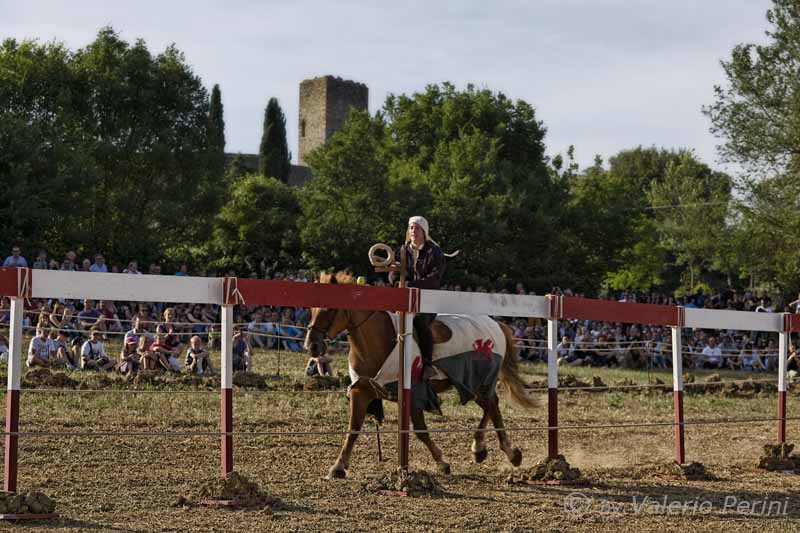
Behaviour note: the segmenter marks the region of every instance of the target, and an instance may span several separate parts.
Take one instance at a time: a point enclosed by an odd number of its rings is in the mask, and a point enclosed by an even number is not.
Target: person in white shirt
[[[50,367],[50,348],[48,340],[48,336],[45,328],[40,326],[36,330],[36,336],[32,338],[29,346],[27,359],[26,363],[29,368],[36,366],[46,367]]]
[[[704,347],[702,352],[703,358],[702,364],[703,368],[722,368],[723,364],[723,357],[721,349],[716,343],[715,337],[710,337],[708,341],[708,345]]]
[[[94,328],[90,329],[90,339],[84,342],[81,351],[82,358],[81,363],[82,368],[87,369],[100,370],[104,370],[108,371],[113,370],[116,365],[116,361],[107,357],[103,344],[100,339],[100,331]]]

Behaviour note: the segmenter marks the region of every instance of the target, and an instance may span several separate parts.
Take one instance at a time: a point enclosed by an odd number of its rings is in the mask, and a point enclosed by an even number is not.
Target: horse
[[[350,348],[348,356],[350,368],[360,379],[349,387],[349,432],[345,437],[339,456],[328,472],[328,479],[340,479],[346,477],[353,448],[366,417],[369,405],[386,397],[385,392],[373,380],[397,344],[397,335],[392,317],[386,312],[317,308],[313,308],[304,346],[314,358],[325,354],[326,340],[334,338],[343,331],[347,331]],[[473,438],[471,449],[475,462],[482,463],[489,454],[484,441],[486,427],[490,419],[496,431],[499,444],[512,466],[519,466],[522,461],[521,449],[512,446],[510,439],[505,430],[496,391],[493,387],[490,392],[481,398],[472,398],[483,410],[483,415]],[[516,350],[511,329],[503,323],[494,321],[501,328],[506,346],[498,376],[513,400],[524,408],[535,408],[537,404],[528,394],[518,371]],[[445,460],[442,450],[432,441],[427,430],[423,409],[416,407],[412,401],[410,417],[417,437],[427,448],[441,473],[450,474],[450,466]],[[318,283],[353,283],[353,276],[342,273],[333,274],[321,273]],[[449,379],[432,379],[429,384],[438,395],[452,387]]]

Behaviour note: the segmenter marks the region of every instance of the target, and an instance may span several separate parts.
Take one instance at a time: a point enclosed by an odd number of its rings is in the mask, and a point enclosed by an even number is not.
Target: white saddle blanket
[[[452,332],[452,336],[447,342],[434,345],[433,359],[434,363],[438,360],[452,356],[475,351],[488,351],[504,356],[506,352],[506,338],[497,322],[487,316],[476,316],[439,314],[436,319],[445,324]],[[382,386],[398,381],[400,360],[399,353],[399,345],[395,347],[373,380]],[[412,361],[421,356],[417,342],[411,335],[407,338],[413,342],[412,355]],[[349,368],[351,383],[355,384],[360,377],[351,366]],[[447,377],[442,371],[434,366],[435,373],[432,379],[446,379]],[[397,332],[399,319],[397,314],[390,314]]]

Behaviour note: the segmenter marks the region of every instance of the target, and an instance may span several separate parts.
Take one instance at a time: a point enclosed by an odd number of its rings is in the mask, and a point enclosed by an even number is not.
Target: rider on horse
[[[408,278],[407,287],[439,290],[446,266],[445,255],[437,243],[430,238],[428,221],[423,216],[413,216],[409,219],[405,242],[406,254],[406,270]],[[432,374],[433,338],[431,330],[431,324],[436,317],[436,313],[419,313],[414,318],[413,323],[414,331],[417,337],[424,368],[423,374],[426,380]],[[388,280],[392,283],[396,282],[397,272],[390,272]],[[399,249],[394,257],[401,257]]]

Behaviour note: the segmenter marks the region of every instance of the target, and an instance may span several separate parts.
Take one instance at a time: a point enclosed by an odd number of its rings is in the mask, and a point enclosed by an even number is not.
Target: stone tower
[[[306,158],[310,152],[322,145],[337,131],[342,127],[350,109],[354,108],[362,110],[368,110],[368,89],[366,85],[328,75],[302,81],[300,85],[299,102],[299,152],[298,161],[301,166],[307,166]]]

